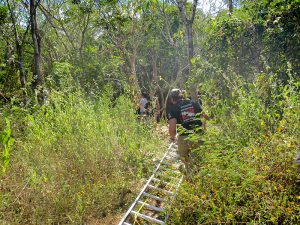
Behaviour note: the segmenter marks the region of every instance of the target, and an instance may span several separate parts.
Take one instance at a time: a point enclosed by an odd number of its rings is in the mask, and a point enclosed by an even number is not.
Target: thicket
[[[29,0],[30,5],[14,0],[0,1],[0,111],[1,151],[0,222],[5,224],[85,223],[119,210],[135,196],[128,191],[151,170],[151,161],[162,145],[150,126],[137,122],[134,113],[139,91],[147,91],[159,98],[163,115],[167,93],[172,88],[198,89],[205,111],[211,117],[206,134],[192,138],[204,139],[204,145],[194,151],[196,169],[191,182],[184,182],[172,211],[168,224],[214,224],[218,223],[295,224],[299,221],[299,173],[292,161],[299,146],[299,114],[300,22],[299,0],[242,0],[224,1],[229,7],[213,11],[201,10],[202,3],[215,1],[145,0],[111,1],[45,1]],[[113,87],[114,92],[104,90],[107,84]],[[37,37],[41,48],[38,50],[33,34]],[[36,70],[36,62],[40,62],[40,69]],[[29,23],[34,20],[37,26]],[[198,7],[192,7],[198,1]]]
[[[300,219],[300,191],[299,186],[300,178],[299,169],[293,162],[300,145],[300,97],[299,92],[300,80],[290,77],[289,83],[285,85],[274,77],[270,77],[262,74],[252,83],[231,91],[232,97],[224,99],[220,98],[211,86],[205,86],[208,94],[204,97],[207,109],[213,116],[206,133],[202,136],[192,137],[204,140],[204,145],[193,151],[194,163],[194,173],[190,175],[192,180],[185,182],[179,192],[175,206],[171,211],[171,216],[169,224],[219,224],[226,223],[235,224],[239,223],[256,224],[297,224]]]
[[[299,22],[299,1],[238,1],[239,7],[229,16],[224,11],[210,21],[210,25],[195,28],[206,34],[197,43],[203,47],[203,55],[195,58],[195,67],[191,81],[201,83],[201,91],[205,110],[211,117],[207,131],[203,136],[195,136],[192,138],[204,140],[204,145],[193,151],[195,169],[190,182],[185,182],[179,192],[175,206],[171,211],[170,224],[237,224],[241,223],[250,224],[298,224],[300,219],[300,179],[299,168],[293,162],[300,145],[300,135],[299,52]]]
[[[112,101],[112,91],[107,91],[97,97],[90,99],[83,95],[81,91],[76,91],[72,94],[54,92],[50,95],[49,104],[39,108],[26,109],[16,106],[6,107],[1,113],[1,145],[4,149],[1,162],[0,224],[88,224],[111,213],[115,213],[127,205],[137,193],[139,184],[152,170],[153,160],[160,152],[164,144],[152,130],[154,128],[141,122],[136,118],[134,106],[126,96],[120,96]]]

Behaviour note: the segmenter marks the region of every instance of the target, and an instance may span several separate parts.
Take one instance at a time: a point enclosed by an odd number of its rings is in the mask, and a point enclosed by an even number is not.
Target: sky
[[[203,10],[206,13],[210,12],[213,13],[216,11],[217,11],[222,8],[225,8],[226,6],[224,2],[224,0],[199,0],[198,3],[198,8]],[[192,0],[188,0],[191,1],[192,3]]]

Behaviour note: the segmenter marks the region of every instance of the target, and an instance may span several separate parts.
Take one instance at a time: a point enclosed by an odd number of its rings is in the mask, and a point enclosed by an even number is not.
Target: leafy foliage
[[[113,212],[118,208],[126,206],[134,196],[136,183],[152,169],[152,158],[158,151],[163,142],[158,141],[157,135],[153,134],[150,128],[145,126],[137,120],[132,104],[128,98],[121,96],[115,100],[113,106],[111,100],[112,92],[109,87],[106,92],[93,102],[85,98],[83,94],[79,91],[73,94],[51,93],[51,104],[33,112],[24,111],[16,106],[9,111],[12,124],[13,135],[15,139],[15,146],[10,151],[10,159],[13,163],[9,166],[1,184],[4,190],[1,194],[1,223],[27,224],[32,223],[71,223],[77,221],[88,224],[90,220],[97,220]]]
[[[260,224],[296,224],[299,219],[299,170],[291,163],[299,145],[299,71],[300,65],[299,0],[245,0],[223,1],[224,5],[233,2],[232,14],[223,7],[214,14],[198,7],[193,25],[193,31],[195,56],[190,60],[192,69],[187,78],[187,52],[185,40],[187,34],[176,1],[144,0],[113,1],[109,0],[95,1],[70,0],[64,1],[37,1],[37,33],[41,40],[41,65],[44,82],[39,93],[43,93],[44,106],[36,106],[36,91],[33,87],[34,75],[34,45],[30,35],[30,9],[24,1],[0,1],[0,110],[2,167],[0,193],[0,222],[6,224],[91,223],[111,213],[116,213],[128,203],[134,194],[129,191],[151,170],[151,159],[157,156],[163,144],[153,132],[152,125],[139,123],[134,114],[136,99],[140,90],[156,94],[164,111],[168,91],[174,87],[184,87],[188,90],[197,87],[206,112],[212,119],[203,138],[195,135],[195,139],[205,139],[205,145],[194,151],[195,169],[191,183],[185,182],[178,196],[169,224],[241,223]],[[24,68],[24,86],[20,71],[21,60]],[[191,10],[192,2],[186,2],[187,12]]]
[[[11,136],[11,134],[10,123],[8,119],[6,119],[6,127],[2,133],[0,137],[1,142],[0,143],[2,143],[3,150],[2,153],[2,173],[4,174],[6,171],[9,165],[10,161],[10,150],[13,144],[14,140]]]
[[[195,171],[190,182],[186,182],[180,192],[174,208],[171,212],[170,224],[234,223],[257,223],[262,224],[266,223],[295,224],[299,219],[300,206],[299,202],[300,194],[298,186],[299,178],[299,169],[292,162],[299,148],[300,133],[299,114],[300,110],[299,85],[299,79],[291,79],[289,85],[282,85],[274,78],[261,75],[260,79],[246,88],[239,89],[237,93],[233,94],[230,101],[218,100],[218,112],[207,132],[203,137],[205,144],[193,152]]]

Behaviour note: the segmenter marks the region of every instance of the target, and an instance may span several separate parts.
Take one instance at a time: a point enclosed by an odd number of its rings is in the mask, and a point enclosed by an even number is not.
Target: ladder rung
[[[145,202],[139,201],[138,200],[138,204],[142,205],[149,209],[160,212],[164,212],[166,210],[164,208],[160,208],[149,204]]]
[[[164,202],[168,201],[167,198],[159,197],[162,193],[158,194],[159,196],[152,194],[146,192],[147,188],[165,193],[170,194],[174,197],[176,193],[183,177],[179,180],[178,176],[174,170],[180,163],[180,156],[178,155],[177,146],[173,143],[169,145],[168,150],[163,157],[159,162],[150,178],[148,179],[146,184],[143,187],[141,191],[124,216],[120,221],[119,225],[134,225],[130,222],[126,222],[129,218],[132,219],[140,218],[148,221],[152,224],[158,224],[165,225],[164,219],[160,219],[153,215],[152,216],[143,214],[139,212],[134,211],[135,207],[137,207],[137,204],[145,206],[145,209],[152,210],[155,215],[160,213],[165,211],[165,209],[154,205],[153,200],[160,202]],[[163,164],[166,168],[170,167],[169,172],[161,170]],[[174,192],[168,190],[162,189],[165,188],[169,189],[171,186],[174,190]],[[164,215],[167,220],[168,215]],[[163,184],[167,185],[164,188]],[[145,202],[142,201],[143,197]],[[178,186],[176,184],[178,180]],[[160,181],[160,184],[156,183]],[[155,212],[160,212],[156,214]]]
[[[170,186],[174,187],[174,184],[172,184],[168,182],[155,178],[152,178],[152,180],[157,182],[160,183],[161,183],[167,186],[167,185]]]
[[[168,152],[167,156],[171,156],[172,158],[172,156],[175,157],[179,157],[179,156],[177,152]]]
[[[173,166],[173,164],[165,161],[164,161],[161,163],[162,165]]]
[[[162,171],[168,171],[172,172],[176,174],[180,174],[181,172],[180,171],[168,168],[161,168]]]
[[[163,188],[159,188],[152,185],[148,185],[149,188],[162,192],[170,195],[173,195],[174,193],[170,191],[162,189]]]
[[[171,180],[178,179],[178,177],[172,176],[169,174],[159,173],[155,174],[159,177],[162,177],[167,178]]]
[[[165,161],[161,163],[163,167],[161,168],[166,168],[167,165],[168,169],[172,169],[177,171],[179,169],[180,165],[181,164],[175,163],[175,161],[172,163],[168,161]]]
[[[131,211],[131,215],[132,213],[133,215],[144,219],[148,221],[163,225],[165,225],[165,222],[151,217],[134,211]]]
[[[155,200],[163,202],[166,200],[162,198],[148,193],[147,192],[143,192],[143,195],[147,197],[149,197]]]
[[[166,160],[172,161],[176,161],[178,159],[173,158],[175,157],[166,156],[165,159]]]
[[[170,162],[177,162],[181,159],[179,157],[175,156],[167,156],[167,158],[166,156],[164,160],[166,160]]]
[[[168,152],[167,156],[172,157],[179,157],[179,155],[175,152]]]
[[[179,160],[179,158],[175,157],[169,157],[171,156],[165,158],[165,160],[169,162],[178,162]]]

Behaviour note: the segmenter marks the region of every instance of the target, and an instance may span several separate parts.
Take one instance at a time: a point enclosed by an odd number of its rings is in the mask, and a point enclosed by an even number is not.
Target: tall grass
[[[169,224],[191,225],[196,224],[236,224],[240,223],[251,224],[297,224],[300,220],[300,195],[299,182],[300,178],[299,169],[292,162],[300,146],[300,111],[299,80],[292,79],[288,85],[282,85],[273,77],[261,76],[253,83],[238,89],[233,89],[231,98],[214,100],[220,107],[216,108],[212,105],[211,110],[215,112],[215,117],[210,123],[207,133],[201,138],[205,140],[204,145],[194,151],[196,172],[191,182],[185,182],[179,193],[175,207],[172,211]]]
[[[0,206],[0,224],[79,224],[88,223],[120,210],[128,204],[136,193],[135,186],[151,169],[153,159],[163,148],[163,143],[150,127],[141,123],[136,119],[134,106],[127,97],[121,96],[112,102],[111,90],[93,100],[87,98],[78,90],[72,94],[52,93],[50,104],[39,109],[27,110],[16,107],[11,108],[7,114],[10,119],[15,143],[10,152],[10,164],[1,179]]]

